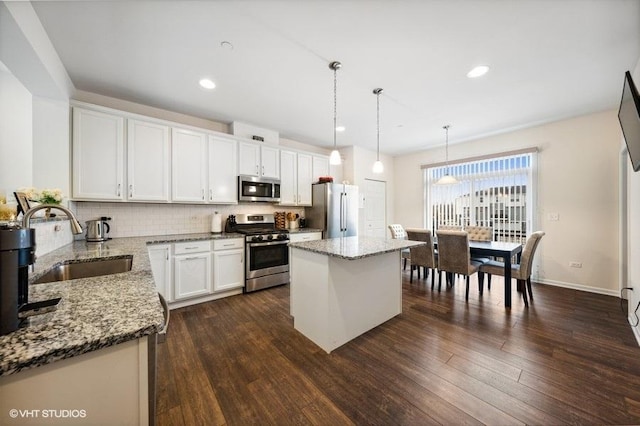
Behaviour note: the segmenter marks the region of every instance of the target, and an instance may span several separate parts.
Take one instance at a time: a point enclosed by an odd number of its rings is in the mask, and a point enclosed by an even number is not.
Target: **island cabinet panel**
[[[59,425],[80,424],[105,425],[150,425],[150,408],[155,404],[149,404],[149,398],[154,398],[153,379],[155,375],[155,367],[149,370],[149,362],[155,363],[155,356],[149,356],[152,352],[148,350],[148,338],[144,337],[16,373],[8,376],[0,377],[0,411],[7,424]],[[16,418],[9,421],[10,410],[18,410]]]
[[[292,247],[291,270],[291,313],[294,318],[294,327],[328,353],[397,315],[402,312],[400,251],[395,251],[357,259],[347,259]]]
[[[73,111],[72,136],[73,140],[72,151],[72,198],[77,199],[116,201],[125,200],[124,175],[124,118],[113,114],[75,107]]]

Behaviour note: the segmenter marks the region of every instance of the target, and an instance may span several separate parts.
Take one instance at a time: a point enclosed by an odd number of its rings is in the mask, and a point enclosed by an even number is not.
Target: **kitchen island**
[[[369,330],[402,313],[401,264],[401,251],[406,248],[424,245],[424,242],[366,237],[345,237],[288,244],[291,249],[290,266],[291,280],[290,311],[294,319],[294,328],[311,340],[328,353]]]

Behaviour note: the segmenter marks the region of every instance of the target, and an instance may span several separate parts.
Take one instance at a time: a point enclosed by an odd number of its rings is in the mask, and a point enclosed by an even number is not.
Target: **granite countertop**
[[[60,301],[54,311],[29,317],[18,330],[0,337],[0,377],[152,334],[162,330],[164,323],[163,310],[158,297],[151,270],[146,244],[218,239],[223,238],[243,238],[240,234],[217,234],[203,233],[197,234],[119,238],[100,243],[73,242],[37,259],[29,278],[30,283],[37,279],[52,268],[65,261],[89,261],[99,258],[121,258],[133,255],[131,272],[42,284],[31,284],[29,288],[29,303],[60,297]]]
[[[397,251],[426,244],[425,242],[421,242],[398,239],[390,239],[367,237],[359,237],[355,236],[302,242],[289,243],[289,247],[296,248],[330,256],[337,257],[349,260],[354,260],[390,252]]]

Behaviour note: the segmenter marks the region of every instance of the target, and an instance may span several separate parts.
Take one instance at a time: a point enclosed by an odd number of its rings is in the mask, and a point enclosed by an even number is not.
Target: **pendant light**
[[[376,95],[377,103],[377,159],[372,168],[373,173],[384,173],[384,168],[383,164],[380,160],[380,122],[379,101],[380,94],[383,92],[383,88],[375,88],[372,93]]]
[[[331,165],[341,165],[341,159],[339,151],[337,149],[336,135],[337,129],[336,130],[337,124],[337,70],[341,68],[341,63],[337,61],[334,61],[329,64],[329,68],[334,71],[334,104],[333,127],[333,140],[334,144],[333,151],[331,152],[329,161]]]
[[[446,135],[446,170],[445,175],[440,178],[435,184],[442,185],[448,185],[457,184],[458,180],[454,177],[449,174],[449,170],[448,149],[448,131],[451,125],[446,125],[442,127],[445,129]]]

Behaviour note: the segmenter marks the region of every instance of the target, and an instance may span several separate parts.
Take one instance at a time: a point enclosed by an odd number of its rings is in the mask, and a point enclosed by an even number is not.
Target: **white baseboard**
[[[538,283],[560,287],[583,291],[599,294],[607,295],[616,297],[620,298],[619,290],[605,289],[587,286],[579,284],[557,281],[554,280],[540,279],[532,277],[532,281]]]
[[[640,331],[639,324],[636,324],[636,326],[632,326],[637,320],[633,318],[635,317],[629,316],[628,319],[629,324],[630,324],[635,337],[638,344],[640,347]]]

